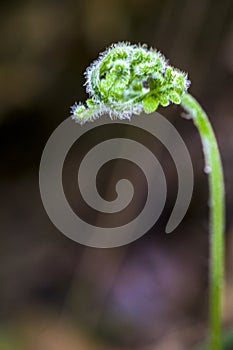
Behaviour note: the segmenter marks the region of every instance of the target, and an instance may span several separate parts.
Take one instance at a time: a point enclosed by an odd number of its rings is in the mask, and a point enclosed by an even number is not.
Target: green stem
[[[211,333],[210,350],[221,350],[222,346],[221,339],[221,315],[222,293],[224,274],[224,184],[222,166],[218,147],[213,130],[206,114],[196,100],[190,95],[187,92],[182,99],[182,107],[192,116],[194,123],[198,129],[202,141],[205,160],[205,170],[209,177],[210,203],[210,223],[211,227],[210,244],[210,294],[209,298],[210,302],[210,329]]]
[[[233,329],[230,329],[226,331],[222,334],[222,346],[224,350],[228,350],[232,349],[233,343]],[[196,348],[192,350],[207,350],[210,348],[206,345],[201,345],[203,346],[194,347]]]

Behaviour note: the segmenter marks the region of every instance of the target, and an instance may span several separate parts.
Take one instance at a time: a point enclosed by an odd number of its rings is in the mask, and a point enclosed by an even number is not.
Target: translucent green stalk
[[[222,334],[222,346],[223,350],[228,350],[233,348],[233,329],[230,329],[226,331]],[[192,350],[209,350],[209,346],[205,344],[206,345],[199,346]]]
[[[205,161],[205,171],[209,177],[210,203],[210,295],[210,316],[211,350],[221,350],[221,306],[224,264],[224,187],[222,167],[218,148],[214,133],[207,116],[199,104],[187,91],[190,84],[186,74],[171,66],[160,52],[153,49],[148,49],[146,45],[132,45],[128,43],[119,43],[113,45],[104,52],[100,56],[86,71],[86,88],[90,96],[85,105],[81,103],[72,106],[72,118],[81,124],[99,117],[102,113],[107,113],[112,117],[123,119],[129,118],[134,114],[139,114],[143,111],[148,114],[156,111],[159,105],[166,107],[171,103],[180,104],[191,116],[199,131],[203,146]]]
[[[209,298],[210,302],[210,318],[211,340],[211,350],[221,350],[221,305],[224,271],[224,184],[222,166],[218,147],[213,130],[206,114],[197,101],[190,95],[187,92],[183,97],[181,103],[183,107],[191,116],[200,134],[205,158],[205,168],[209,178],[210,204],[210,286],[210,294]]]

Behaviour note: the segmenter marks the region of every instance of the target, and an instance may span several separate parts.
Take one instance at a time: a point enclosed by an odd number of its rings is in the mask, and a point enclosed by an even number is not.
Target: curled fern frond
[[[104,113],[108,113],[111,118],[129,119],[134,114],[139,114],[143,111],[146,113],[151,113],[155,111],[159,105],[167,106],[171,103],[180,104],[182,97],[187,90],[190,84],[186,74],[170,66],[162,54],[154,49],[148,49],[146,45],[132,45],[128,43],[118,43],[113,45],[99,56],[100,57],[89,66],[85,72],[86,80],[86,91],[90,96],[85,105],[76,103],[72,108],[72,118],[81,123],[95,119]]]
[[[224,186],[223,173],[218,145],[211,125],[205,112],[197,101],[187,91],[190,84],[186,74],[170,66],[164,57],[158,51],[148,48],[144,45],[132,45],[128,43],[119,43],[113,45],[100,56],[86,71],[86,89],[90,97],[85,104],[76,103],[72,108],[72,118],[81,124],[95,119],[107,112],[111,118],[129,119],[134,114],[139,114],[143,111],[148,114],[154,112],[160,105],[165,107],[171,103],[181,104],[185,111],[189,113],[200,134],[203,146],[206,167],[208,171],[210,194],[210,220],[211,226],[210,265],[210,329],[211,333],[210,348],[214,350],[221,350],[221,316],[222,288],[224,280],[224,218],[225,214],[224,203]]]

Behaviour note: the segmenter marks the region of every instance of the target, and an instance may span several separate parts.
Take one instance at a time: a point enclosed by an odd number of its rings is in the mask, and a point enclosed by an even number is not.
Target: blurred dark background
[[[199,136],[192,123],[180,117],[181,110],[174,106],[158,111],[170,119],[184,139],[192,157],[195,176],[195,184],[193,198],[187,214],[181,225],[170,235],[164,235],[164,228],[177,191],[177,180],[172,167],[167,166],[166,171],[169,190],[168,200],[162,219],[142,238],[127,246],[111,249],[97,249],[84,247],[68,239],[57,230],[50,221],[43,207],[39,194],[38,173],[40,158],[47,139],[53,131],[69,114],[69,108],[76,101],[86,100],[83,71],[112,42],[125,41],[145,43],[160,50],[174,66],[188,72],[192,83],[190,90],[207,110],[219,141],[225,171],[227,220],[226,225],[226,285],[224,305],[224,327],[233,326],[233,222],[232,218],[233,200],[233,113],[232,90],[233,55],[232,0],[192,0],[140,0],[32,1],[0,1],[0,38],[1,46],[0,69],[0,152],[1,156],[0,271],[0,350],[55,350],[132,349],[187,350],[205,338],[207,332],[208,296],[208,185],[206,176],[203,171],[203,158]],[[156,155],[169,165],[169,158],[159,144]]]

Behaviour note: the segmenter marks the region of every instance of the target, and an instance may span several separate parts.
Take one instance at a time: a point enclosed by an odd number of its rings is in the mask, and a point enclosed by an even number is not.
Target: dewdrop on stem
[[[204,172],[207,174],[211,173],[211,169],[212,170],[210,166],[206,165],[204,168]]]

